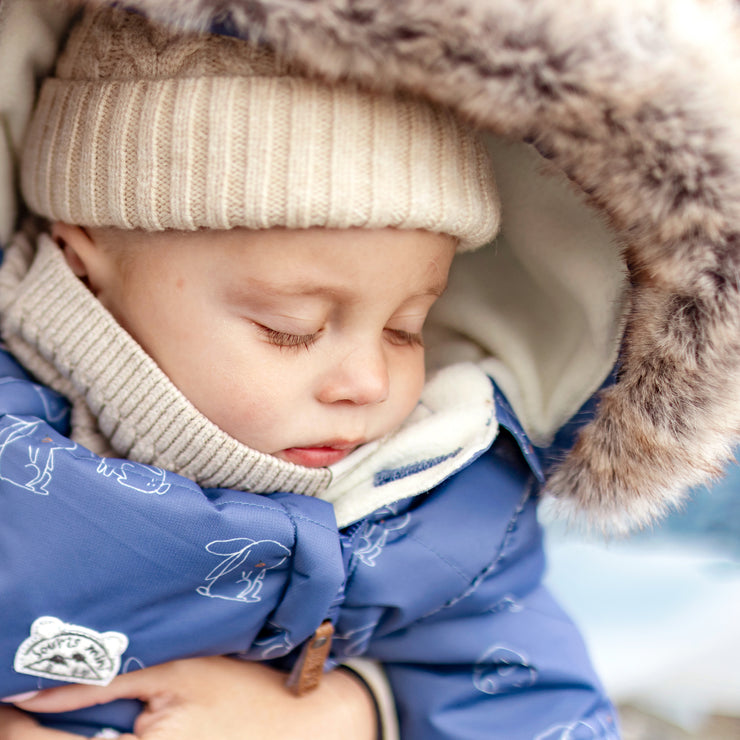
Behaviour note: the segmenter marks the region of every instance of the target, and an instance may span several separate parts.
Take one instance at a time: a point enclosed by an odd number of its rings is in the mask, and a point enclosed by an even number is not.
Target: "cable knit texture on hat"
[[[491,241],[499,225],[499,207],[490,162],[476,134],[449,112],[411,97],[376,95],[349,85],[330,85],[304,77],[271,52],[230,37],[166,32],[139,15],[105,8],[87,12],[71,32],[55,74],[44,82],[27,136],[22,163],[22,190],[29,207],[48,218],[81,225],[150,230],[248,227],[417,228],[456,236],[463,250]]]

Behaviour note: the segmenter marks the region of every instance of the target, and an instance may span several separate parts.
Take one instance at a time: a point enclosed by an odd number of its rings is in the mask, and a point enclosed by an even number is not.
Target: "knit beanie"
[[[87,9],[71,30],[53,76],[45,79],[26,139],[22,161],[22,191],[29,208],[47,218],[84,226],[109,226],[147,231],[277,227],[382,228],[422,229],[456,236],[463,251],[489,242],[497,232],[500,211],[489,159],[475,132],[449,112],[408,95],[379,95],[348,84],[331,85],[305,76],[271,51],[228,36],[176,32],[156,25],[140,15],[116,8]]]

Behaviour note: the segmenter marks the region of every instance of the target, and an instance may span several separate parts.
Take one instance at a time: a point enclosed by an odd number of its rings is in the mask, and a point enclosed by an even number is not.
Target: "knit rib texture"
[[[29,207],[48,218],[86,226],[113,226],[128,229],[269,228],[348,227],[420,229],[456,236],[463,251],[490,241],[498,230],[500,210],[489,157],[475,133],[448,111],[409,96],[374,94],[346,84],[329,85],[303,76],[269,51],[229,37],[178,34],[156,27],[140,15],[107,8],[89,11],[71,34],[54,75],[44,82],[26,140],[22,163],[22,190]]]

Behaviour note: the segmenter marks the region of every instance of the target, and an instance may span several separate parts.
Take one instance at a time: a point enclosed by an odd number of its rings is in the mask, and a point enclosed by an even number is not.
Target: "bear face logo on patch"
[[[15,655],[14,670],[19,673],[70,682],[105,686],[116,676],[120,668],[121,656],[128,646],[128,638],[124,634],[117,632],[100,633],[88,628],[65,623],[54,617],[41,617],[33,622],[29,637],[22,642]]]

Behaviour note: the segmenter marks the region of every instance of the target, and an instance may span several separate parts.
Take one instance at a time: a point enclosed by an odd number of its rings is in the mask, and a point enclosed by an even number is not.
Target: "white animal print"
[[[488,649],[477,662],[474,669],[473,680],[475,687],[481,692],[492,695],[504,692],[514,688],[525,688],[533,685],[537,677],[537,670],[530,665],[523,655],[507,647],[497,645]]]
[[[138,463],[134,463],[126,461],[107,459],[103,458],[98,465],[97,472],[108,478],[115,477],[120,485],[142,493],[162,495],[170,489],[170,484],[166,482],[166,473],[163,469]]]
[[[259,602],[266,572],[281,565],[290,554],[290,550],[280,543],[270,540],[254,540],[247,538],[233,538],[235,539],[213,541],[205,547],[208,552],[222,557],[223,561],[206,576],[207,586],[201,586],[196,590],[199,594],[209,597],[251,603]]]
[[[6,419],[15,420],[11,424],[0,429],[0,480],[39,495],[49,495],[49,487],[54,469],[54,456],[57,451],[67,449],[75,449],[76,445],[72,442],[67,445],[57,443],[50,437],[44,437],[38,441],[38,428],[45,423],[39,420],[29,421],[8,415]]]
[[[386,514],[386,516],[378,521],[370,523],[360,537],[355,553],[356,557],[365,565],[369,567],[375,567],[377,559],[381,554],[387,543],[390,532],[397,532],[406,528],[410,521],[410,514],[406,514],[400,517],[397,514],[397,506],[391,504],[379,510],[379,514]]]

